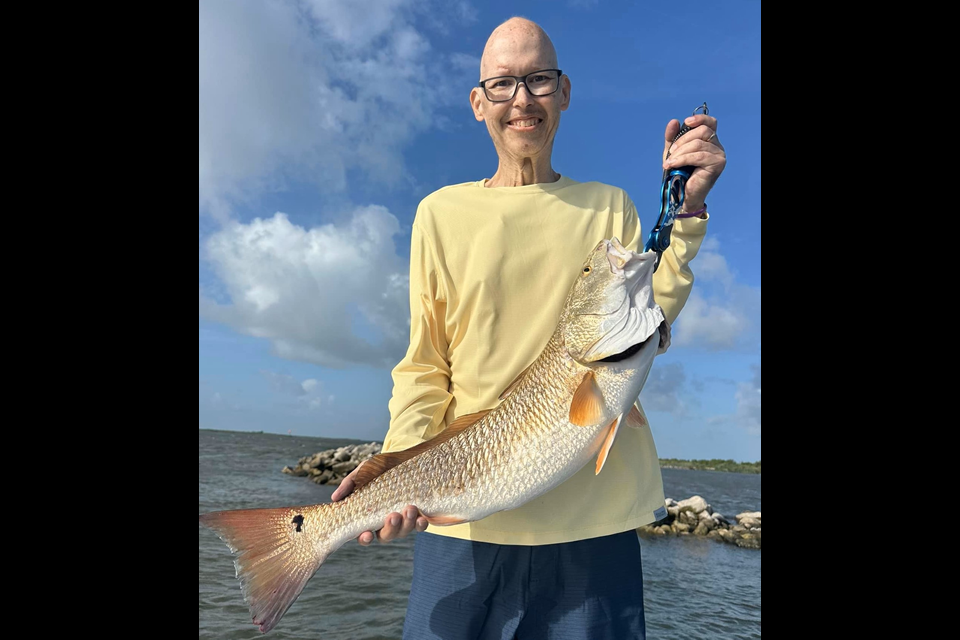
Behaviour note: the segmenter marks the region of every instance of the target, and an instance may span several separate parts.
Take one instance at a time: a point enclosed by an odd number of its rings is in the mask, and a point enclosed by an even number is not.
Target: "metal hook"
[[[710,113],[709,112],[706,101],[700,106],[698,107],[694,110],[692,115],[697,115],[698,110],[699,112],[701,109],[704,115],[708,115]]]

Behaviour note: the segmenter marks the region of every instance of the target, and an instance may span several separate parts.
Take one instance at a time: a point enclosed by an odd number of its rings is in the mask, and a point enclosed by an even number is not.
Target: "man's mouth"
[[[527,117],[523,118],[517,118],[510,120],[507,124],[508,128],[520,131],[529,131],[534,130],[537,126],[543,122],[543,118],[533,117]]]

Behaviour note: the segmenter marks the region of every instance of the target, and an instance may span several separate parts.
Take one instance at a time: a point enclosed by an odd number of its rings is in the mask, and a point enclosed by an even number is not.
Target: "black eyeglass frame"
[[[523,76],[512,76],[506,75],[493,77],[479,81],[477,86],[483,89],[485,97],[492,102],[503,102],[511,100],[515,97],[521,83],[525,86],[530,94],[536,97],[542,97],[554,94],[559,91],[560,83],[563,73],[561,69],[543,69],[526,74]],[[552,92],[541,94],[536,94],[531,91],[526,80],[531,76],[542,73],[552,71],[557,72],[556,87]],[[488,91],[485,85],[488,82],[508,78],[516,80],[513,92],[510,97],[496,100],[490,98],[487,92]]]

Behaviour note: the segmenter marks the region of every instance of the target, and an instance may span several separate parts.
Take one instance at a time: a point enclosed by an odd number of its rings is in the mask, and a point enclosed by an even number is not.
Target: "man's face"
[[[513,98],[504,102],[491,102],[485,96],[482,88],[476,87],[471,91],[471,104],[478,121],[484,121],[499,155],[517,158],[534,157],[543,153],[550,154],[554,137],[560,121],[560,112],[568,108],[570,96],[570,81],[564,75],[560,81],[560,90],[548,96],[532,96],[524,83],[519,85]],[[488,44],[481,63],[481,80],[503,75],[524,76],[533,72],[557,67],[557,60],[552,46],[528,32],[506,32],[494,36]]]

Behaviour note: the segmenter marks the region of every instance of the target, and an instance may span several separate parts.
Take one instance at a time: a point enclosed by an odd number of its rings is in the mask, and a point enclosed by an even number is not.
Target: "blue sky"
[[[728,156],[728,166],[707,200],[712,215],[706,242],[691,267],[697,277],[692,296],[674,326],[673,347],[658,360],[642,394],[661,457],[761,459],[761,194],[760,2],[736,1],[685,5],[681,11],[663,3],[590,0],[515,3],[388,0],[237,2],[204,0],[199,11],[199,427],[381,440],[388,425],[392,367],[405,352],[409,318],[406,283],[410,228],[419,200],[444,185],[490,177],[496,169],[496,154],[485,127],[471,116],[467,95],[478,78],[479,58],[489,33],[503,20],[518,14],[540,23],[555,43],[561,68],[572,80],[571,106],[563,115],[554,148],[553,168],[578,181],[598,180],[624,188],[637,205],[643,227],[650,228],[658,213],[664,127],[671,118],[683,118],[706,100]]]

